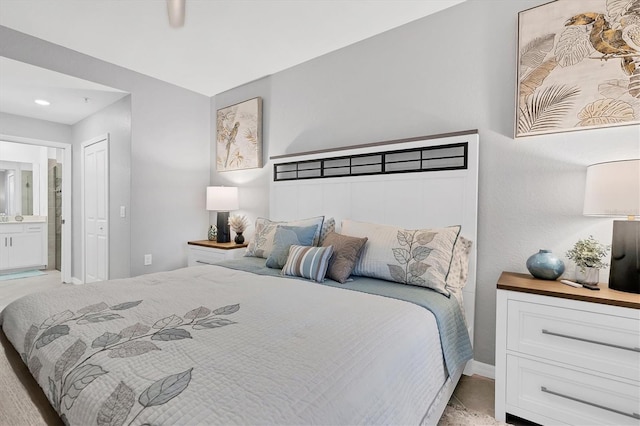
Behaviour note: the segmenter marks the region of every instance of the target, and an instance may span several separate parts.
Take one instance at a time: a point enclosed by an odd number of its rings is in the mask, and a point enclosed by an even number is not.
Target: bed
[[[406,285],[360,274],[343,283],[330,280],[319,282],[282,275],[278,268],[266,268],[264,257],[247,258],[30,295],[11,303],[0,315],[2,329],[66,424],[436,424],[462,372],[471,365],[475,279],[475,246],[468,253],[468,273],[462,297],[452,297],[419,285]],[[338,229],[356,238],[364,223],[389,223],[408,229],[428,224],[437,227],[458,223],[455,234],[475,241],[477,202],[477,133],[467,133],[384,144],[383,148],[409,163],[416,148],[441,159],[443,151],[426,149],[464,146],[464,168],[439,163],[430,173],[357,174],[354,158],[369,158],[381,150],[379,145],[274,158],[274,180],[271,187],[271,216],[287,221],[323,212],[323,218],[333,217]],[[308,170],[321,158],[322,170],[335,159],[351,159],[349,175],[316,180],[307,173],[279,175],[277,170]],[[390,202],[372,205],[365,196],[372,189]],[[367,247],[370,259],[373,252],[374,231]],[[403,197],[402,205],[393,197]]]

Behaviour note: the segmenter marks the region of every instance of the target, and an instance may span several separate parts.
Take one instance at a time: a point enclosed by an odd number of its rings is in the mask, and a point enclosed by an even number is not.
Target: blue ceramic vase
[[[534,277],[547,280],[555,280],[562,275],[565,269],[565,266],[563,262],[549,250],[539,250],[539,252],[529,257],[526,263],[527,268]]]

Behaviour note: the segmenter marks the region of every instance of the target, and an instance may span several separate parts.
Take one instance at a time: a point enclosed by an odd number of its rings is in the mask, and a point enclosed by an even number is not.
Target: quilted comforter
[[[258,275],[217,266],[203,266],[29,295],[10,304],[1,314],[2,328],[65,423],[81,425],[178,424],[418,424],[426,417],[430,406],[447,377],[436,320],[429,310],[404,301],[296,280]]]

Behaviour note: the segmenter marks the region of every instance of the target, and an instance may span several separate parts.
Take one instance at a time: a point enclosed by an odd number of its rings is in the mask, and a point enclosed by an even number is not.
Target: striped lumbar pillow
[[[291,245],[288,258],[282,270],[283,275],[303,277],[316,282],[323,282],[325,277],[329,261],[333,253],[333,246],[321,247],[311,247],[307,246]]]

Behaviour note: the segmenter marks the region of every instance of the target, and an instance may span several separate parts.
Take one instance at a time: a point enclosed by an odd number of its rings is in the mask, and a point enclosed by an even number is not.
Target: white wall
[[[17,115],[4,113],[0,112],[0,134],[5,135],[19,136],[24,138],[44,140],[69,144],[71,143],[71,126]]]
[[[130,275],[178,268],[187,265],[186,241],[205,238],[209,223],[204,201],[205,187],[209,184],[210,126],[210,98],[42,40],[0,25],[0,55],[13,59],[119,89],[131,93],[131,197],[130,219],[131,237]],[[143,266],[143,254],[153,254],[153,266]]]
[[[602,242],[611,242],[612,220],[581,216],[586,165],[609,160],[640,157],[640,125],[575,132],[513,140],[513,128],[515,104],[517,12],[547,1],[470,0],[457,6],[217,96],[212,99],[212,110],[257,96],[263,96],[263,131],[265,156],[479,128],[480,150],[478,273],[476,308],[475,359],[488,364],[494,364],[495,326],[495,284],[502,270],[526,272],[525,260],[541,248],[550,249],[561,256],[578,239],[592,234]],[[241,185],[241,207],[253,209],[252,216],[269,214],[268,184],[273,169],[270,162],[261,170],[217,173],[212,160],[212,183]],[[215,126],[211,133],[212,151],[215,147]],[[565,257],[570,277],[574,268]],[[609,271],[603,271],[600,279],[606,281]]]
[[[109,272],[109,279],[122,278],[130,276],[131,250],[131,230],[129,213],[124,218],[120,217],[120,206],[124,206],[126,212],[130,212],[131,178],[131,107],[130,96],[127,96],[96,113],[78,122],[72,126],[73,153],[72,158],[74,174],[72,200],[81,200],[81,173],[82,143],[109,133],[109,257],[110,261]],[[73,276],[82,280],[82,254],[79,249],[82,245],[82,206],[80,202],[75,202],[72,207],[74,220],[73,225]]]

